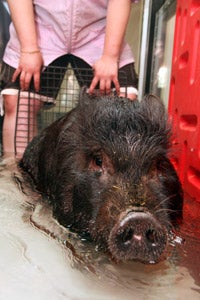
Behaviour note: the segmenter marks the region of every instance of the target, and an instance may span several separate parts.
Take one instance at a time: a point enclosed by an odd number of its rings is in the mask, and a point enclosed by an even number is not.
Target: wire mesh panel
[[[33,137],[43,129],[75,107],[77,105],[80,89],[83,85],[89,87],[93,76],[92,70],[68,67],[68,68],[53,67],[48,69],[48,72],[42,73],[41,80],[41,89],[37,94],[33,88],[28,91],[18,91],[18,102],[16,122],[15,141],[15,152],[18,153],[23,152],[28,143],[32,140]],[[121,73],[120,76],[124,82],[124,86],[126,86],[126,74]],[[99,93],[98,86],[95,93]]]

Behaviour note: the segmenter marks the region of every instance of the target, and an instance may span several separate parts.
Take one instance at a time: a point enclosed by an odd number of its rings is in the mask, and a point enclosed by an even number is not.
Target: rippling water
[[[125,299],[129,300],[136,299],[171,299],[200,299],[200,225],[198,220],[186,217],[180,232],[170,247],[166,259],[158,264],[146,265],[136,262],[129,262],[117,264],[110,260],[109,257],[94,247],[94,245],[81,239],[61,226],[53,219],[50,208],[40,199],[39,195],[23,187],[21,176],[16,167],[16,163],[10,159],[0,161],[0,300],[9,300],[14,299],[27,300],[84,300]]]

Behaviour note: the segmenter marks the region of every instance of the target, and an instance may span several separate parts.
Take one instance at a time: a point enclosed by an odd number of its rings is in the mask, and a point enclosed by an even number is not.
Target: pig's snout
[[[152,263],[158,261],[158,260],[165,248],[167,241],[167,234],[166,230],[150,213],[146,212],[134,211],[130,211],[120,220],[116,223],[112,230],[110,234],[109,241],[109,247],[112,254],[114,258],[118,260],[131,259],[135,259],[140,260],[147,263]]]

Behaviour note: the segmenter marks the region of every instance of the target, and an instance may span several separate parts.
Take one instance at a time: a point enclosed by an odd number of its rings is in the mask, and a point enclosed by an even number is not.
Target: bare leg
[[[16,121],[17,95],[4,95],[4,101],[5,113],[3,125],[3,151],[4,155],[9,155],[14,154],[15,150],[14,144],[15,126]]]
[[[120,96],[122,97],[126,97],[131,100],[136,100],[137,98],[138,92],[136,88],[132,87],[121,87],[120,90]]]
[[[132,101],[137,99],[137,95],[132,93],[130,94],[120,93],[120,97],[126,97],[131,100],[132,100]]]
[[[17,103],[18,95],[4,95],[4,99],[5,113],[3,127],[3,152],[5,156],[16,154],[20,154],[22,155],[28,143],[37,133],[37,113],[41,107],[41,103],[39,100],[23,98],[20,98],[20,103],[17,117]],[[16,125],[16,116],[17,118],[17,128]],[[16,130],[16,136],[14,135]]]

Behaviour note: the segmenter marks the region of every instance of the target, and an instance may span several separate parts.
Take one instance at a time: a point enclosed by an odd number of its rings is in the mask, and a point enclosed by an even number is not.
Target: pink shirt
[[[104,43],[106,19],[108,0],[57,0],[33,0],[35,11],[35,20],[38,32],[39,46],[43,55],[44,65],[47,65],[58,57],[68,53],[75,55],[81,58],[91,65],[97,60],[99,59],[102,53]],[[16,68],[18,64],[20,52],[20,46],[14,26],[11,23],[10,28],[10,39],[6,48],[3,60],[8,64]],[[120,67],[134,61],[131,49],[128,44],[124,41],[122,48],[120,60]],[[137,2],[136,0],[132,0],[132,2]]]

